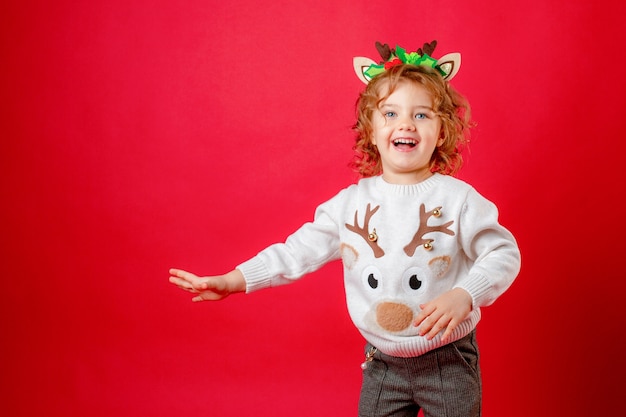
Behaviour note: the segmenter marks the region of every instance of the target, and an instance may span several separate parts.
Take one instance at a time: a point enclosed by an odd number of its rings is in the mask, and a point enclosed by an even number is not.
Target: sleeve
[[[290,283],[306,274],[317,270],[327,263],[340,258],[340,244],[339,231],[336,220],[339,203],[344,196],[343,192],[317,208],[313,221],[305,224],[287,238],[284,243],[273,244],[260,252],[254,257],[238,266],[246,281],[246,293],[250,293],[261,289],[283,285]]]
[[[473,263],[466,277],[461,280],[456,286],[464,289],[469,292],[472,297],[474,308],[490,305],[503,293],[508,289],[518,275],[521,265],[521,255],[514,236],[498,222],[498,210],[495,205],[472,189],[468,194],[460,218],[460,241],[465,253]]]

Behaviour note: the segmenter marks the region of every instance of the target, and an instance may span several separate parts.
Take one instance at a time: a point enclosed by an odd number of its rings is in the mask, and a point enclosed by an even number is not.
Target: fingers
[[[446,318],[446,317],[436,313],[433,313],[425,319],[421,323],[419,331],[420,336],[425,336],[429,340],[433,339],[439,332],[447,328],[448,324],[450,323],[450,319]]]
[[[449,324],[446,327],[445,331],[440,339],[445,343],[452,334],[456,328],[458,324],[455,320],[451,320]]]
[[[173,268],[169,270],[170,275],[173,277],[179,278],[184,280],[191,281],[198,278],[197,277],[196,275],[186,271]]]
[[[427,303],[420,305],[421,310],[415,318],[414,325],[419,328],[419,335],[424,336],[429,340],[433,339],[436,335],[443,331],[441,338],[445,342],[469,313],[472,307],[472,299],[468,292],[460,288],[456,288],[440,295],[435,299]]]
[[[194,274],[183,270],[175,269],[170,269],[170,282],[174,284],[185,288],[186,289],[192,289],[196,291],[201,291],[209,289],[212,287],[207,279],[207,277],[201,278]]]
[[[442,341],[445,341],[453,332],[458,324],[452,315],[440,313],[440,310],[431,307],[423,310],[417,315],[414,324],[415,327],[420,327],[418,334],[427,338],[427,340],[431,340],[438,334],[443,331]]]
[[[192,292],[196,292],[192,284],[185,280],[172,276],[170,276],[169,281],[171,283],[175,285],[181,289]]]
[[[431,314],[433,314],[436,309],[435,306],[422,304],[420,307],[421,310],[416,317],[414,321],[414,326],[417,327],[421,325],[425,320],[429,318]]]
[[[169,282],[184,290],[196,294],[192,299],[193,302],[208,301],[214,301],[222,299],[229,295],[228,289],[224,281],[221,276],[213,277],[199,277],[192,273],[182,270],[173,268],[169,270],[170,275]]]
[[[177,286],[182,289],[192,292],[197,292],[194,287],[194,283],[198,282],[198,277],[195,275],[186,271],[177,269],[170,269],[169,272],[170,273],[169,282]]]

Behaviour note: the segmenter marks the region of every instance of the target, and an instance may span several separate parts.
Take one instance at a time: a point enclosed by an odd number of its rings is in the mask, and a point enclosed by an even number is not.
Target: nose
[[[399,123],[398,127],[400,130],[404,130],[413,131],[416,129],[413,119],[407,116],[404,116],[399,119]]]
[[[413,311],[407,306],[401,303],[389,302],[383,302],[376,306],[376,319],[378,323],[383,329],[394,332],[401,331],[407,328],[413,322]]]

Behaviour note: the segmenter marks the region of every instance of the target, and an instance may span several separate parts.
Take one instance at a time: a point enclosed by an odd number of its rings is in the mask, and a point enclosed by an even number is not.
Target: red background
[[[349,321],[343,299],[340,264],[331,264],[295,285],[200,305],[167,282],[167,268],[180,267],[202,274],[223,273],[310,219],[316,206],[356,179],[349,169],[355,98],[363,87],[351,68],[354,54],[378,59],[374,40],[416,49],[425,41],[439,40],[434,56],[459,51],[464,63],[453,84],[470,99],[478,125],[461,176],[500,206],[502,222],[516,234],[523,254],[523,270],[513,287],[493,306],[486,309],[479,330],[484,378],[484,416],[610,416],[623,395],[624,346],[624,153],[623,114],[625,107],[623,2],[578,0],[478,1],[200,1],[12,1],[0,5],[1,160],[3,297],[0,306],[0,412],[7,416],[242,416],[356,416],[363,342]]]

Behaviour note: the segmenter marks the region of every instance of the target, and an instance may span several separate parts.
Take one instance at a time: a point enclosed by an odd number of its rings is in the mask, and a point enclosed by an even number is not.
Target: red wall
[[[414,49],[433,39],[440,41],[434,56],[459,51],[464,63],[453,84],[470,99],[478,125],[462,176],[500,206],[503,222],[518,236],[524,266],[516,283],[495,305],[486,309],[479,330],[484,378],[484,416],[611,416],[624,386],[620,381],[626,367],[623,353],[624,233],[624,156],[623,112],[625,107],[623,6],[600,0],[531,0],[523,2],[462,1],[251,1],[5,1],[0,8],[1,221],[3,294],[0,306],[0,408],[6,416],[242,416],[356,416],[363,342],[350,323],[344,306],[340,264],[329,265],[295,285],[213,303],[191,304],[189,296],[167,283],[168,267],[180,267],[202,274],[223,273],[311,218],[316,205],[356,179],[347,167],[351,155],[354,102],[362,85],[352,72],[353,55],[377,57],[374,40]]]

